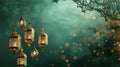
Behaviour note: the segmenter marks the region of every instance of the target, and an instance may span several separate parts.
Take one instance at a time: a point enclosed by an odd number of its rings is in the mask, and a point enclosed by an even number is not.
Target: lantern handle
[[[21,17],[22,19],[22,16]]]
[[[16,27],[14,25],[13,31],[16,32]]]
[[[43,33],[44,31],[44,27],[42,23],[42,28],[41,29]]]
[[[34,44],[34,49],[36,49],[35,45]]]
[[[20,20],[23,20],[23,17],[21,15]]]
[[[29,27],[31,24],[29,19],[28,24]]]

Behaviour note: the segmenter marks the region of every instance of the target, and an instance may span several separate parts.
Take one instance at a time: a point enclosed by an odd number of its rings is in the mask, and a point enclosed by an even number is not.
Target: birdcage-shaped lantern
[[[18,27],[23,28],[25,28],[26,24],[26,22],[23,18],[22,16],[21,16],[18,22]]]
[[[9,48],[14,54],[19,51],[19,50],[21,47],[21,37],[16,31],[16,29],[14,29],[14,30],[10,36],[9,37]]]
[[[38,44],[40,48],[45,48],[48,44],[48,35],[44,32],[44,28],[42,28],[42,32],[38,35]]]
[[[27,65],[27,55],[24,53],[22,48],[21,47],[20,54],[18,54],[17,59],[17,67],[26,67]]]
[[[29,21],[29,24],[27,28],[25,28],[24,33],[24,39],[27,44],[28,47],[29,45],[29,48],[34,40],[34,34],[35,32],[33,28],[31,26]]]

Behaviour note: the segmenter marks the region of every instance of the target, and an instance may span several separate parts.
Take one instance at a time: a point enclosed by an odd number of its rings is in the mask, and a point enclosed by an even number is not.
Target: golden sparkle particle
[[[69,61],[69,59],[67,59],[64,61],[68,63]]]
[[[70,64],[67,64],[67,67],[70,67]]]
[[[66,58],[65,54],[64,56],[63,54],[60,58],[62,59],[60,60],[65,60]]]
[[[73,36],[74,37],[78,36],[74,33]]]
[[[102,44],[98,44],[99,48],[101,45]]]
[[[96,20],[96,17],[94,16],[91,18],[94,20]]]
[[[79,58],[76,56],[74,56],[73,59],[76,60]]]
[[[120,61],[120,58],[117,59]]]
[[[64,50],[61,50],[61,53],[64,53]]]
[[[69,47],[70,45],[67,41],[65,44],[65,47]]]
[[[93,49],[93,53],[96,53],[98,51],[94,50]]]

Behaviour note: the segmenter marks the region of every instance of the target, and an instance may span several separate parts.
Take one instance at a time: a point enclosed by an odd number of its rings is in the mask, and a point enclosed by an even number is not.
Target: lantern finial
[[[21,15],[20,19],[23,19]]]
[[[16,27],[14,27],[13,31],[16,32]]]
[[[41,29],[43,33],[44,31],[44,27],[42,23],[42,28]]]
[[[43,26],[41,30],[42,30],[43,33],[44,31],[44,27]]]
[[[28,26],[30,26],[31,22],[30,24],[30,20],[28,23]]]

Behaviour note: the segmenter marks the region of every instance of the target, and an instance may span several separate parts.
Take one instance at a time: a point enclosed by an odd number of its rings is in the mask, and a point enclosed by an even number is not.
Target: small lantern
[[[24,33],[24,39],[28,46],[30,47],[32,43],[34,40],[34,33],[35,33],[33,28],[30,26],[30,21],[29,24],[27,28],[25,28]]]
[[[21,39],[20,35],[16,32],[16,29],[14,29],[14,30],[10,36],[9,37],[9,49],[15,54],[21,47]]]
[[[31,52],[31,57],[33,58],[37,58],[37,57],[39,54],[38,50],[34,47],[32,51]]]
[[[17,66],[20,67],[26,67],[27,65],[27,57],[25,53],[24,54],[22,47],[19,55],[18,54],[17,61]]]
[[[40,47],[41,48],[45,48],[47,46],[48,42],[48,35],[44,32],[44,28],[42,28],[42,32],[39,34],[38,39],[38,43]]]
[[[26,22],[22,17],[22,15],[18,22],[18,27],[23,28],[25,28],[26,24]]]

